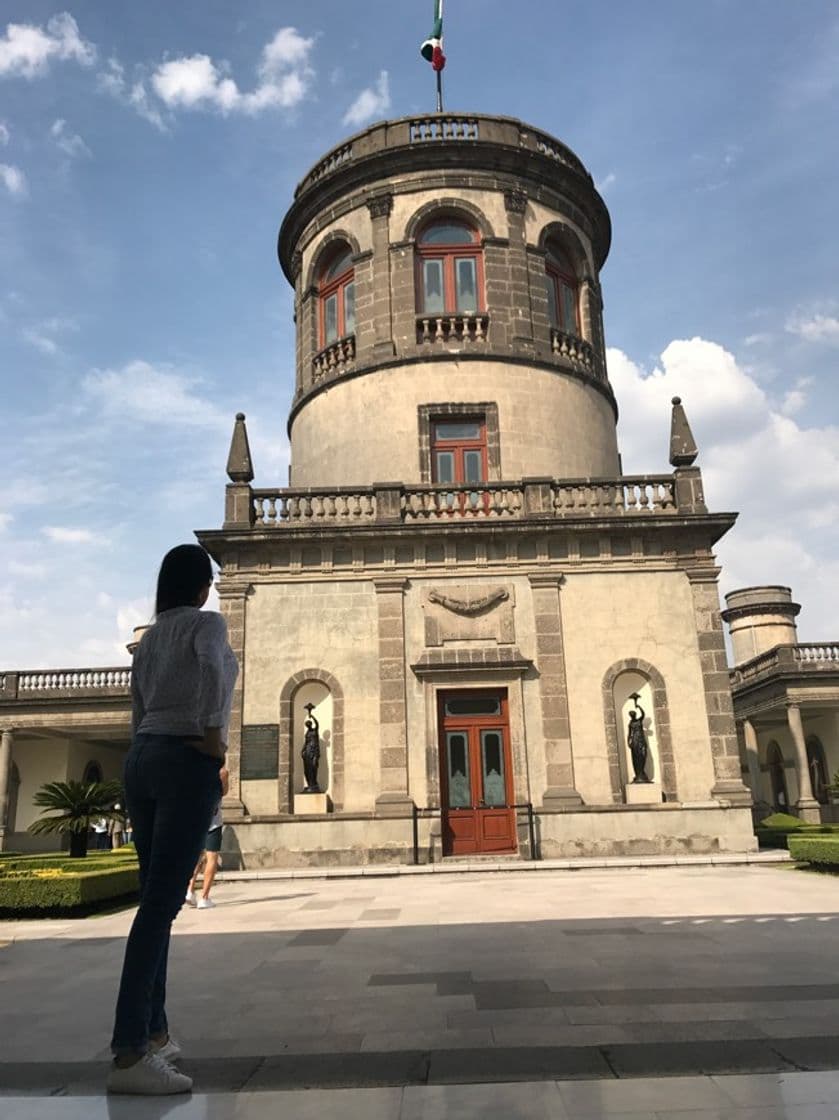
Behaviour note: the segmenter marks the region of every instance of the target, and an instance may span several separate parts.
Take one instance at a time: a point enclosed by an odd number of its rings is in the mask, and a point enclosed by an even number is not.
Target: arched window
[[[574,270],[566,254],[555,245],[549,243],[546,261],[546,275],[549,315],[551,327],[573,335],[579,335],[578,285]]]
[[[321,272],[318,289],[320,312],[320,346],[325,347],[355,334],[355,300],[354,269],[350,247],[343,245],[328,257],[325,265]]]
[[[417,286],[419,311],[429,314],[475,314],[484,308],[482,251],[475,229],[457,218],[440,218],[422,228],[417,240]]]
[[[775,810],[779,812],[789,812],[789,800],[785,774],[783,754],[777,742],[772,741],[769,745],[767,751],[767,763],[769,771],[772,793],[772,803]]]
[[[827,804],[829,779],[824,748],[820,740],[815,736],[809,736],[806,742],[807,755],[813,795],[820,804]]]

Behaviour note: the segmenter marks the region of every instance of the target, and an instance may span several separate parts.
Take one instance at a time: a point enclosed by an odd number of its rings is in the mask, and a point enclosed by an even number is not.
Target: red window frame
[[[431,475],[433,484],[441,484],[438,475],[437,452],[450,452],[454,454],[454,478],[450,484],[457,486],[485,484],[488,480],[488,462],[486,421],[484,416],[439,417],[431,422]],[[479,435],[475,438],[442,438],[437,435],[439,425],[458,424],[476,424],[479,428]],[[471,483],[467,481],[465,467],[465,454],[470,451],[479,451],[481,455],[481,483]]]
[[[323,348],[354,333],[354,329],[348,332],[346,321],[346,290],[354,281],[354,266],[351,262],[349,267],[336,277],[330,278],[328,282],[324,279],[338,258],[348,254],[348,246],[330,255],[321,272],[321,279],[318,289],[319,313],[319,347]],[[326,337],[326,304],[329,298],[337,293],[337,336],[328,343]]]
[[[481,314],[485,311],[485,297],[483,251],[478,239],[477,231],[467,223],[458,219],[438,219],[425,226],[417,238],[416,249],[416,277],[417,305],[421,313],[426,311],[425,301],[424,262],[428,260],[441,260],[443,268],[443,284],[444,310],[440,312],[428,312],[428,314],[460,315]],[[474,311],[459,311],[457,307],[456,260],[473,259],[475,266],[476,305]],[[472,236],[472,243],[449,244],[441,243],[424,244],[423,239],[436,225],[458,225]]]
[[[546,272],[549,302],[552,301],[553,313],[550,317],[551,321],[551,326],[570,334],[580,336],[579,293],[579,287],[577,279],[567,266],[563,268],[559,266],[559,259],[552,256],[550,249],[546,261]],[[573,295],[574,303],[574,321],[571,325],[565,321],[565,302],[561,295],[563,287],[568,288]]]

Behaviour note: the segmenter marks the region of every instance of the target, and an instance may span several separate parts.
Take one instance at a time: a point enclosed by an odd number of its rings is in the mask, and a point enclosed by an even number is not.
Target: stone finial
[[[230,480],[235,483],[248,483],[252,481],[254,476],[244,413],[237,413],[226,470]]]
[[[680,397],[672,398],[672,412],[669,462],[675,467],[688,467],[692,465],[698,456],[698,449],[695,441]]]

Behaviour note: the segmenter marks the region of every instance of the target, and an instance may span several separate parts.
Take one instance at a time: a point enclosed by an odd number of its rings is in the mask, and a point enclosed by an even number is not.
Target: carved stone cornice
[[[300,250],[296,250],[292,255],[291,262],[291,270],[292,278],[295,284],[302,270],[302,265],[303,255]]]
[[[428,593],[428,601],[437,604],[454,613],[470,616],[476,615],[497,605],[509,599],[509,591],[504,588],[493,588],[486,593],[475,598],[463,599],[433,590]]]

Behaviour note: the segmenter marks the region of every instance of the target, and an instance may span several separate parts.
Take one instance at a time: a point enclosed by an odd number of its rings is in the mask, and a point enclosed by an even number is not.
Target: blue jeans
[[[185,892],[201,852],[212,815],[222,796],[219,774],[220,761],[198,751],[179,737],[144,733],[136,735],[126,760],[124,772],[126,807],[131,820],[139,860],[140,902],[127,941],[111,1046],[115,1054],[146,1053],[150,1037],[167,1031],[165,993],[171,925],[185,899]]]

